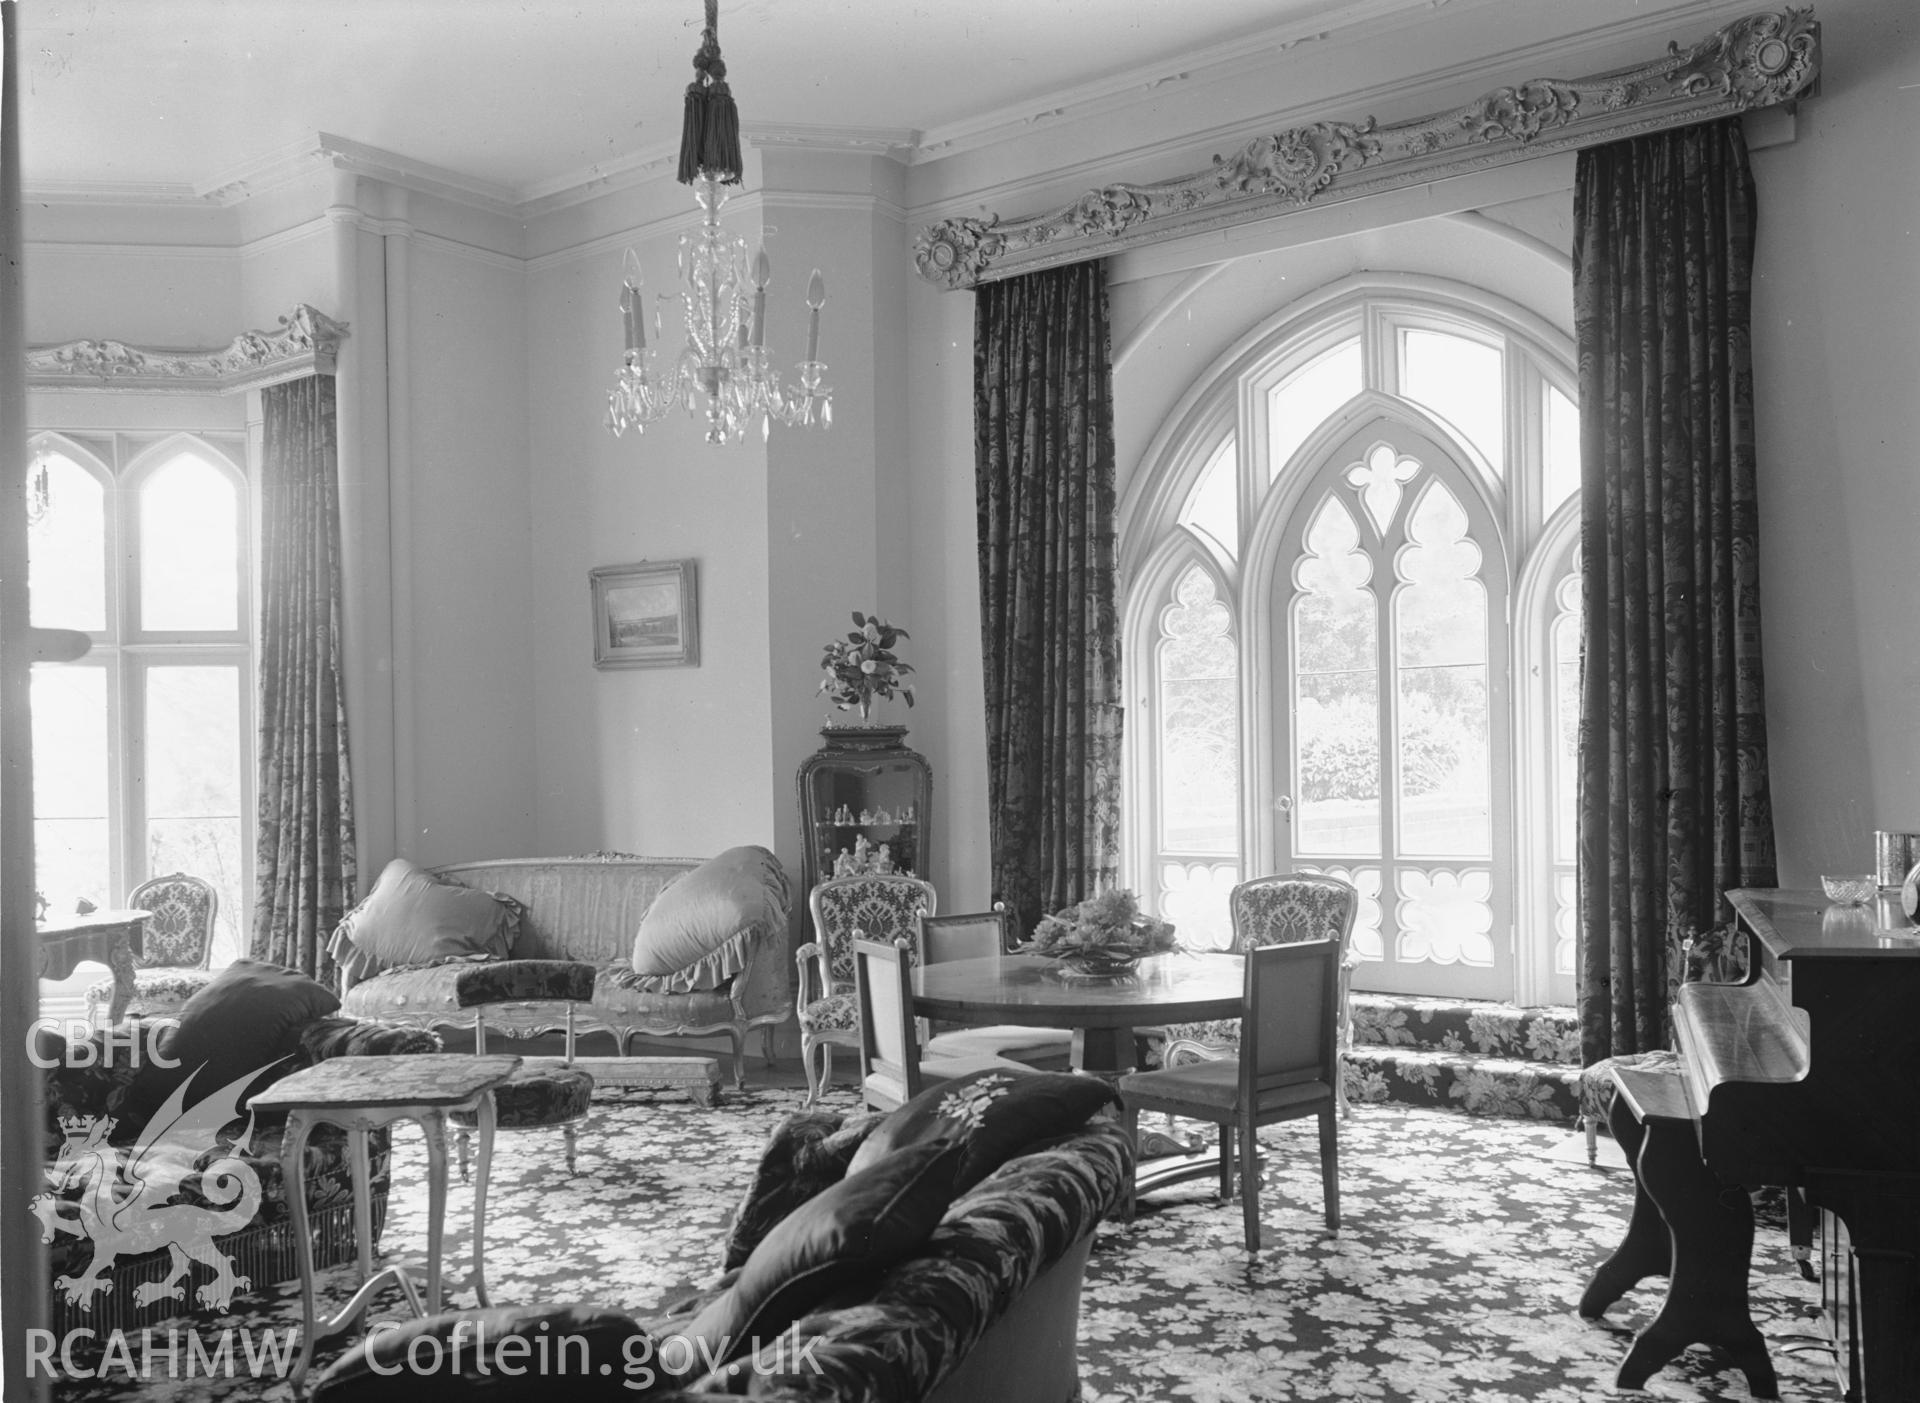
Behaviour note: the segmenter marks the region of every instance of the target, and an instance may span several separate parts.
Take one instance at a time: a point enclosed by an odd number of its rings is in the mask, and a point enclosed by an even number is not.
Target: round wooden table
[[[975,1025],[1007,1024],[1073,1028],[1073,1067],[1086,1072],[1112,1077],[1133,1070],[1135,1027],[1238,1017],[1243,1009],[1243,960],[1234,954],[1176,952],[1142,959],[1135,974],[1114,982],[1067,977],[1053,959],[1010,954],[919,966],[913,974],[914,1012],[921,1017]]]

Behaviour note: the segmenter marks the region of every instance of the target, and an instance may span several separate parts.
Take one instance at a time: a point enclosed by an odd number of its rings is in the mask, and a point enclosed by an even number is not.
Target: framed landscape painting
[[[594,632],[594,667],[601,669],[665,666],[695,666],[698,662],[696,561],[682,560],[599,567],[590,571]]]

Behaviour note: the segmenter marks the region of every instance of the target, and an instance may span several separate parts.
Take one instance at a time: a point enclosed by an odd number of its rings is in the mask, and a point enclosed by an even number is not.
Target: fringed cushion
[[[664,890],[645,914],[635,938],[631,966],[635,974],[669,980],[662,993],[692,992],[716,988],[745,967],[752,944],[786,927],[790,899],[787,878],[776,856],[765,848],[751,845],[732,848],[701,864]]]

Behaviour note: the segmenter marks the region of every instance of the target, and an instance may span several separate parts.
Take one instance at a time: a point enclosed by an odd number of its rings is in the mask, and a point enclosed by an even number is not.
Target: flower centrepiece
[[[844,640],[834,639],[825,646],[821,665],[824,675],[817,690],[842,711],[858,709],[864,721],[868,716],[874,698],[902,697],[910,708],[914,704],[913,685],[903,679],[914,669],[900,660],[893,650],[896,641],[910,637],[907,632],[876,616],[870,617],[856,611],[850,615],[856,629],[849,631]]]
[[[1076,906],[1041,919],[1033,933],[1030,952],[1056,961],[1071,973],[1086,975],[1117,975],[1129,972],[1142,957],[1175,950],[1174,927],[1169,922],[1141,914],[1133,892],[1119,888],[1080,902]]]

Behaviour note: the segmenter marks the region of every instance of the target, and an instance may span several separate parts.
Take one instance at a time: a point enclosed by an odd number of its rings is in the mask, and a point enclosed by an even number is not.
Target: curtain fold
[[[987,724],[992,877],[995,898],[1007,902],[1024,936],[1041,917],[1117,884],[1121,732],[1112,378],[1105,270],[1096,261],[984,285],[977,291],[974,359],[977,520]]]
[[[1761,661],[1750,320],[1755,194],[1738,118],[1583,151],[1576,176],[1574,254],[1583,480],[1583,670],[1578,772],[1580,1015],[1585,1061],[1669,1045],[1671,994],[1681,975],[1680,944],[1724,921],[1724,890],[1776,883]]]
[[[357,871],[340,648],[340,551],[335,382],[331,376],[313,376],[265,388],[261,547],[261,614],[258,693],[259,777],[255,904],[249,954],[332,983],[335,974],[326,947],[331,932],[354,899]]]

